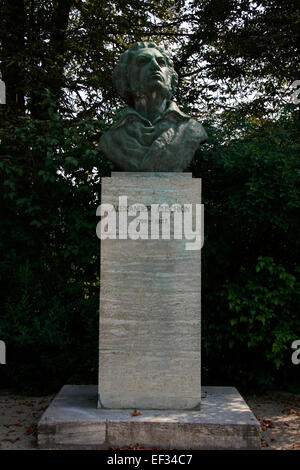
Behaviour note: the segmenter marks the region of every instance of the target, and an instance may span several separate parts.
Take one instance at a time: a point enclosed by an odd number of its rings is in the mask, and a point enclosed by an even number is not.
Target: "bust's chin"
[[[170,99],[172,94],[171,95],[171,90],[163,81],[159,79],[159,80],[155,79],[157,80],[152,80],[150,81],[142,87],[137,90],[133,91],[134,98],[138,100],[142,98],[149,97],[151,97],[154,92],[156,96],[160,96],[163,100],[165,98]]]

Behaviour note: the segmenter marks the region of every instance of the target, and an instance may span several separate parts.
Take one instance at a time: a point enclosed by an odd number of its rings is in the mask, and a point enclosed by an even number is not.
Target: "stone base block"
[[[133,410],[97,409],[97,386],[91,385],[65,385],[50,405],[42,417],[38,425],[38,443],[40,448],[57,449],[105,449],[116,448],[138,444],[147,447],[165,450],[220,449],[260,449],[260,425],[238,391],[232,387],[202,387],[202,394],[201,409],[196,411],[178,410],[136,410],[140,414],[133,416]]]
[[[115,216],[117,231],[115,238],[101,240],[99,349],[99,408],[122,409],[140,408],[156,410],[193,409],[199,406],[201,393],[201,330],[200,326],[201,306],[201,249],[187,249],[186,230],[188,226],[186,222],[189,210],[190,230],[194,227],[200,237],[199,218],[197,224],[196,205],[201,205],[201,180],[189,174],[171,173],[144,174],[134,173],[118,173],[101,180],[101,203],[113,205],[117,210]],[[143,229],[145,239],[128,236],[130,226],[137,217],[130,215],[129,206],[138,204],[139,221],[137,232]],[[161,212],[161,218],[151,210],[163,204],[167,210]],[[119,206],[120,198],[126,198],[127,204]]]

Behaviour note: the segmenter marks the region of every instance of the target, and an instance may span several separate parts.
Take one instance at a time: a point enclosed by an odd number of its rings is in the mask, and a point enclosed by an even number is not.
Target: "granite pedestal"
[[[236,389],[231,387],[202,387],[201,409],[196,411],[182,410],[138,410],[139,415],[133,417],[132,410],[112,410],[97,409],[97,386],[77,385],[65,385],[50,405],[42,417],[38,425],[38,443],[40,448],[57,449],[107,449],[140,445],[148,448],[167,449],[260,449],[260,425],[247,405]]]

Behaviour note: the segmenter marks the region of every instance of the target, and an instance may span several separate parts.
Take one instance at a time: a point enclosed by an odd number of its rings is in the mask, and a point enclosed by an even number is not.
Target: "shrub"
[[[0,319],[0,338],[7,343],[7,365],[1,368],[6,383],[25,391],[38,393],[56,390],[65,383],[92,383],[97,381],[98,353],[99,244],[95,231],[97,220],[95,214],[99,202],[100,176],[109,175],[110,166],[97,149],[97,140],[105,124],[98,121],[63,121],[54,112],[49,102],[49,120],[36,122],[28,117],[6,126],[1,132],[2,206],[4,210],[1,225],[1,285],[5,294]],[[300,338],[299,285],[297,281],[300,237],[298,220],[299,198],[299,168],[298,164],[299,144],[293,120],[289,115],[273,122],[253,123],[237,115],[231,115],[219,130],[207,122],[205,126],[210,137],[209,142],[200,148],[192,165],[193,175],[202,178],[205,213],[205,243],[202,252],[202,319],[203,383],[261,387],[295,382],[296,367],[291,364],[291,342]]]
[[[236,114],[220,133],[213,128],[208,129],[210,140],[198,153],[193,165],[194,175],[202,178],[203,200],[205,207],[205,242],[202,252],[202,286],[203,360],[204,382],[260,386],[264,387],[276,384],[288,383],[297,379],[296,367],[291,365],[291,342],[300,337],[299,293],[298,272],[300,231],[298,222],[299,198],[299,144],[295,132],[295,124],[289,115],[275,122],[266,122],[261,124],[252,123]]]

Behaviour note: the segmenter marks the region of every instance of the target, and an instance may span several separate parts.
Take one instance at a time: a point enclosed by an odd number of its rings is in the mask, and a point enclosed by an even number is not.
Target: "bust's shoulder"
[[[184,129],[184,132],[190,135],[190,138],[196,138],[201,143],[207,140],[207,135],[201,123],[196,120],[192,118],[180,109],[174,101],[170,101],[164,114],[167,118],[167,116],[173,115],[180,124],[181,128]]]
[[[208,137],[206,132],[202,124],[199,122],[191,118],[189,122],[191,127],[191,129],[202,137],[203,141],[206,140],[207,140]]]
[[[189,119],[189,120],[184,123],[184,129],[185,133],[189,135],[190,138],[195,139],[196,139],[201,143],[206,141],[208,137],[206,132],[204,128],[201,123],[196,120],[192,118]]]

